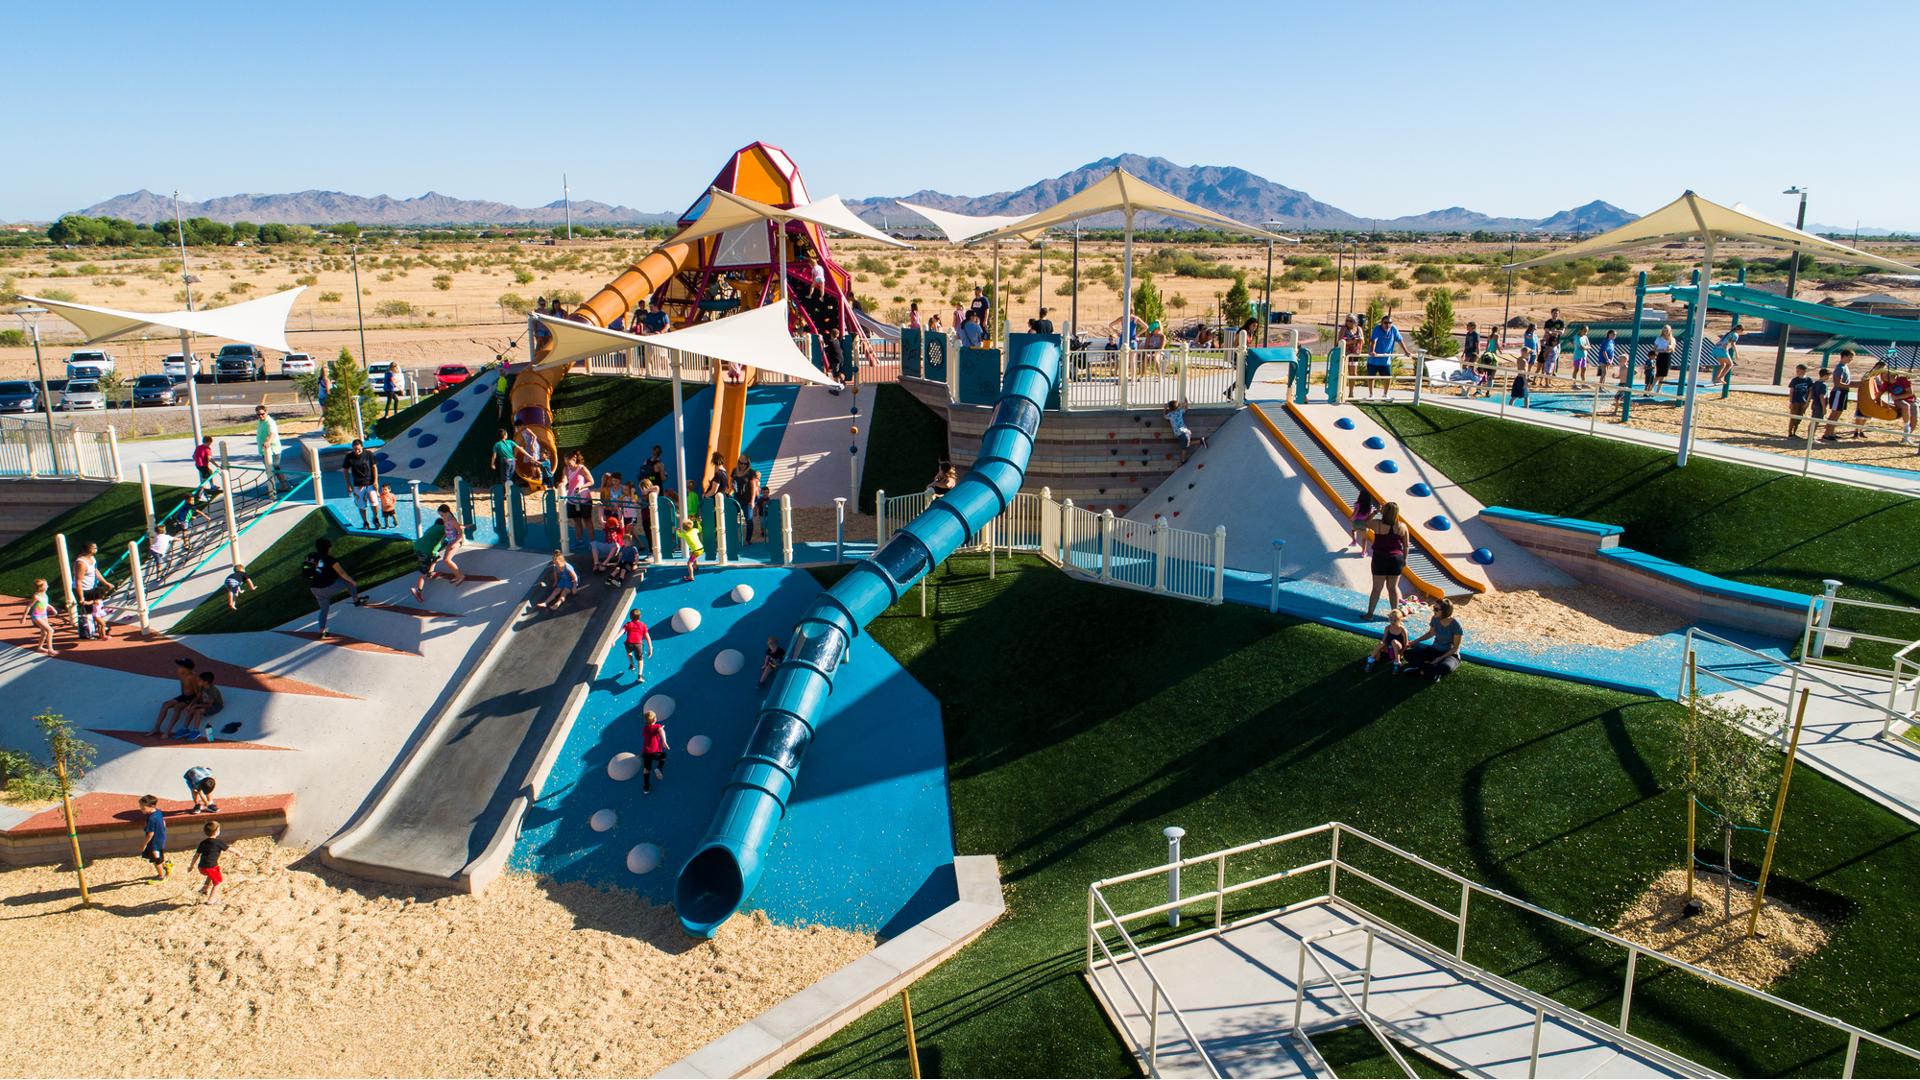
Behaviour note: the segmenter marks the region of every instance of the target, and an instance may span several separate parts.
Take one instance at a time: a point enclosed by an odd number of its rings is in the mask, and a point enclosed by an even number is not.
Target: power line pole
[[[565,173],[563,173],[563,199],[565,216],[566,240],[570,244],[572,239],[571,226],[570,193],[570,187]]]

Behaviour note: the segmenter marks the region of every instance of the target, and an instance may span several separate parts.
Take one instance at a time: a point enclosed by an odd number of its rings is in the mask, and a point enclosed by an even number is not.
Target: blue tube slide
[[[852,637],[1012,503],[1022,483],[1047,397],[1060,368],[1058,339],[1030,343],[1005,373],[1003,389],[982,439],[978,460],[954,489],[902,528],[871,557],[854,564],[846,576],[818,598],[797,624],[786,658],[774,676],[745,752],[736,764],[707,833],[679,873],[675,904],[681,925],[690,934],[706,938],[739,909],[758,884],[769,843],[784,816],[806,752]]]

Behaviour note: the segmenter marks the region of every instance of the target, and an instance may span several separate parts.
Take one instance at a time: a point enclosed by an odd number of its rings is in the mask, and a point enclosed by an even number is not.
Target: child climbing
[[[1168,401],[1163,410],[1163,415],[1167,420],[1177,440],[1181,453],[1181,461],[1184,465],[1189,459],[1194,437],[1184,418],[1189,403],[1182,399]],[[1208,441],[1204,438],[1199,438],[1199,443],[1202,448],[1206,447]]]
[[[767,640],[767,645],[763,660],[763,664],[757,684],[758,687],[764,687],[773,676],[778,667],[785,659],[786,653],[777,638],[770,636]]]
[[[237,610],[237,602],[243,590],[252,591],[257,587],[243,564],[235,564],[224,580],[227,604],[230,610]]]
[[[664,779],[664,769],[667,753],[670,749],[665,726],[654,711],[649,709],[644,714],[646,723],[643,732],[642,776],[643,780],[643,794],[651,794],[651,783],[656,779]]]
[[[1370,672],[1377,662],[1384,659],[1390,662],[1393,671],[1397,674],[1403,665],[1408,643],[1408,637],[1401,611],[1397,607],[1388,613],[1388,622],[1383,631],[1380,643],[1365,661],[1365,670]]]
[[[694,580],[697,563],[704,554],[704,545],[697,525],[690,517],[682,517],[675,534],[680,541],[685,552],[686,560],[686,581],[690,582]]]

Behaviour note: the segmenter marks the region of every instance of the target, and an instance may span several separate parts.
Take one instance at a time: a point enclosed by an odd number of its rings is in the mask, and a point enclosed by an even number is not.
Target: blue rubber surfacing
[[[655,903],[670,903],[678,870],[702,835],[753,725],[761,695],[756,686],[767,636],[787,642],[796,621],[821,586],[803,570],[743,569],[703,573],[689,586],[677,567],[655,570],[634,596],[654,634],[655,651],[642,686],[627,671],[623,647],[617,641],[601,667],[510,859],[513,866],[559,878],[634,889]],[[765,877],[747,905],[783,925],[822,924],[894,934],[934,913],[955,899],[949,869],[954,853],[939,703],[869,637],[861,635],[841,666],[792,804],[770,850]],[[640,777],[614,782],[605,768],[616,752],[639,753],[643,702],[664,694],[677,703],[665,722],[672,747],[663,779],[645,796]],[[634,875],[625,866],[628,850],[641,843],[656,844],[664,854],[656,870]],[[727,647],[741,651],[744,665],[731,677],[716,674],[713,657]],[[673,631],[670,617],[681,606],[701,612],[702,624],[690,634]],[[588,819],[601,808],[615,810],[619,822],[607,832],[593,832]],[[745,582],[757,595],[744,605],[730,599],[730,589]],[[712,739],[706,754],[694,757],[687,746],[697,734]]]

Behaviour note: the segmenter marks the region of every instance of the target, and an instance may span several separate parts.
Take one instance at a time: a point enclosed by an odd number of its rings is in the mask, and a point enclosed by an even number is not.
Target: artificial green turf
[[[957,851],[998,855],[1009,908],[1002,922],[912,988],[924,1067],[929,1075],[1030,1076],[1134,1075],[1134,1065],[1081,982],[1088,883],[1163,860],[1162,827],[1182,825],[1191,855],[1339,818],[1496,888],[1604,927],[1681,855],[1685,811],[1667,762],[1672,703],[1471,665],[1438,685],[1359,671],[1370,641],[1238,606],[1211,607],[1074,581],[1033,559],[1000,560],[998,579],[988,581],[984,559],[965,557],[937,572],[927,621],[911,596],[869,629],[942,703]],[[1775,991],[1911,1043],[1920,1040],[1920,922],[1912,919],[1912,883],[1920,880],[1920,836],[1913,826],[1815,773],[1797,772],[1770,894],[1817,908],[1837,925],[1831,944],[1776,983]],[[1844,1039],[1642,963],[1632,1027],[1730,1075],[1838,1074]],[[1475,905],[1468,959],[1605,1018],[1617,1019],[1624,957],[1548,925],[1514,919],[1484,901]],[[900,1075],[905,1060],[896,1008],[881,1007],[794,1063],[793,1074]],[[1342,852],[1450,910],[1458,889],[1346,847]],[[1453,929],[1344,879],[1341,890],[1451,947]],[[1321,877],[1246,896],[1261,909],[1325,884]],[[1151,880],[1115,898],[1117,907],[1147,906],[1165,883]],[[1861,1073],[1910,1069],[1878,1053]],[[1297,862],[1325,855],[1307,846]]]
[[[862,473],[859,511],[873,514],[875,492],[884,490],[894,495],[923,491],[931,483],[939,462],[948,455],[948,435],[946,422],[904,388],[892,383],[877,386],[872,416],[868,418],[869,434],[867,457]]]
[[[1390,1078],[1396,1080],[1404,1076],[1396,1063],[1367,1028],[1359,1024],[1350,1027],[1314,1034],[1311,1041],[1337,1076],[1345,1080],[1360,1078]],[[1443,1078],[1457,1075],[1438,1066],[1409,1047],[1395,1043],[1418,1078]]]
[[[1484,504],[1588,519],[1624,527],[1623,544],[1693,568],[1743,582],[1811,594],[1822,592],[1824,578],[1842,580],[1841,596],[1920,608],[1920,558],[1915,558],[1915,538],[1920,535],[1920,499],[1697,457],[1685,469],[1674,467],[1672,452],[1434,407],[1366,406],[1366,410],[1414,451]],[[1842,608],[1838,624],[1911,640],[1920,637],[1920,619]]]
[[[219,589],[173,626],[173,634],[267,631],[317,609],[311,592],[299,574],[300,564],[320,536],[331,537],[333,553],[362,590],[418,570],[410,542],[351,535],[339,530],[323,510],[316,510],[246,566],[257,588],[241,595],[237,611],[227,609],[225,589]]]
[[[90,500],[66,511],[0,549],[0,595],[31,597],[34,578],[46,578],[58,598],[59,568],[55,545],[55,534],[66,534],[70,556],[76,556],[87,541],[99,544],[102,569],[112,566],[124,555],[127,543],[145,536],[145,518],[138,483],[114,484]],[[152,491],[157,516],[165,514],[187,495],[187,489],[155,484]]]
[[[588,463],[594,466],[622,448],[671,411],[671,384],[662,381],[573,374],[561,380],[551,399],[554,438],[563,457],[577,450],[583,452]],[[491,447],[498,439],[499,425],[489,416],[475,422],[457,447],[436,483],[448,487],[457,475],[474,484],[491,484],[498,475],[491,458]]]

